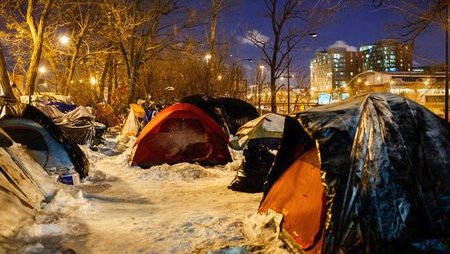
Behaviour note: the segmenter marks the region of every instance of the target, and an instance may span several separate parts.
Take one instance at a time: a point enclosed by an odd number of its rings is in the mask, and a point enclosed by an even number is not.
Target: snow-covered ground
[[[262,215],[256,213],[262,194],[250,194],[231,191],[227,188],[242,161],[241,153],[233,151],[234,161],[226,165],[207,168],[193,164],[183,163],[171,166],[163,165],[145,169],[128,166],[130,148],[121,154],[110,156],[83,148],[91,163],[91,172],[87,180],[80,185],[61,189],[51,203],[45,205],[36,218],[36,222],[22,229],[16,238],[5,245],[11,250],[22,253],[287,253],[278,237],[278,228],[279,216],[275,214]]]

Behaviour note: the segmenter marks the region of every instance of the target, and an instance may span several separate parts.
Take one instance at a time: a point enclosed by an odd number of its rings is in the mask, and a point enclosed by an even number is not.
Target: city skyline
[[[362,44],[371,44],[384,39],[395,39],[401,42],[406,39],[400,36],[400,31],[396,28],[402,24],[403,16],[385,7],[374,7],[370,0],[365,4],[348,6],[337,12],[332,18],[331,22],[322,27],[316,31],[318,37],[308,38],[304,41],[306,45],[292,54],[293,62],[297,69],[301,69],[308,68],[315,52],[326,50],[337,42],[342,42],[351,47],[358,49]],[[243,5],[244,12],[248,12],[248,15],[241,15],[239,11],[234,14],[237,18],[231,23],[225,23],[224,26],[235,31],[237,39],[240,43],[237,48],[237,55],[242,58],[252,58],[256,60],[251,66],[259,64],[258,61],[261,57],[261,53],[253,46],[248,43],[243,42],[240,38],[249,30],[257,31],[263,36],[270,38],[271,33],[269,24],[270,20],[262,16],[263,8],[255,1],[246,1]],[[439,27],[433,26],[418,37],[414,45],[414,55],[413,66],[420,66],[443,63],[445,59],[445,31]]]

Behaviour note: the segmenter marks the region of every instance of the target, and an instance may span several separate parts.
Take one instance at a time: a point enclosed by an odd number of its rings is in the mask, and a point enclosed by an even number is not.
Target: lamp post
[[[205,79],[205,90],[204,88],[205,93],[209,96],[211,96],[208,82],[209,76],[209,62],[212,57],[209,53],[204,56],[206,62]]]
[[[258,106],[259,114],[261,114],[262,113],[261,104],[262,89],[262,85],[264,81],[264,68],[266,68],[262,65],[259,66],[259,67],[261,70],[261,78],[258,88]]]
[[[233,82],[234,82],[233,86],[233,90],[232,97],[236,98],[237,97],[236,94],[241,92],[240,89],[239,84],[241,80],[240,79],[240,73],[238,70],[238,68],[235,68],[236,62],[242,62],[244,61],[253,62],[253,59],[251,58],[240,58],[235,61],[232,62],[232,66],[231,70],[233,78]],[[247,87],[246,87],[245,92],[245,97],[247,94]]]
[[[448,4],[447,3],[446,10],[446,32],[445,37],[446,35],[445,42],[445,56],[446,66],[445,85],[445,90],[444,97],[445,95],[444,102],[444,118],[448,123],[448,111],[449,103],[448,99],[449,93],[449,55],[448,48],[449,44],[448,31],[448,24],[449,26],[448,17],[449,12],[448,8]]]
[[[64,46],[69,44],[70,40],[70,39],[71,38],[66,35],[62,35],[59,37],[59,41],[63,46],[64,44]]]

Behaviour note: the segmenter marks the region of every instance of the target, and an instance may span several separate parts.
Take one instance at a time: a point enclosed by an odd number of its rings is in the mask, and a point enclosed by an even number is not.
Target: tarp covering
[[[28,119],[43,127],[47,132],[63,149],[68,155],[72,164],[74,165],[75,169],[79,174],[81,178],[87,177],[89,170],[89,164],[88,160],[78,145],[64,134],[59,127],[52,122],[48,117],[36,108],[25,104],[17,103],[15,104],[5,104],[1,107],[0,116],[0,123],[3,119],[7,120],[12,118],[17,119]],[[46,144],[39,142],[39,143],[32,139],[29,144],[24,144],[28,146],[39,146],[40,148]]]
[[[131,159],[133,165],[138,165],[144,167],[165,163],[172,164],[183,162],[197,162],[206,165],[224,164],[232,160],[227,145],[227,139],[219,125],[204,112],[195,106],[185,103],[177,103],[167,108],[160,112],[147,124],[138,137],[135,143],[134,152]]]
[[[78,106],[77,108],[69,112],[63,116],[63,120],[66,120],[72,122],[79,120],[95,121],[95,116],[92,114],[90,110],[83,106]]]
[[[0,202],[1,206],[0,219],[0,238],[11,236],[17,228],[24,223],[31,221],[35,213],[36,209],[40,207],[40,203],[44,198],[43,196],[29,178],[20,170],[4,148],[0,148]]]
[[[49,200],[56,192],[58,188],[57,185],[31,157],[25,147],[10,142],[9,144],[2,143],[0,149],[0,202],[1,206],[0,219],[0,247],[2,242],[2,237],[9,237],[13,235],[18,228],[26,223],[31,222],[36,210],[40,209],[42,201],[45,199]],[[4,132],[0,128],[0,134]]]
[[[416,103],[396,95],[374,93],[354,97],[337,103],[304,111],[297,115],[300,124],[286,124],[284,136],[275,162],[268,177],[263,204],[271,191],[289,170],[288,168],[315,143],[319,151],[320,169],[325,196],[326,214],[324,226],[325,238],[323,253],[449,253],[450,223],[450,160],[450,124]]]
[[[64,112],[63,114],[56,106],[52,105],[47,105],[40,103],[34,103],[35,107],[37,108],[47,116],[52,119],[58,119],[64,116]]]
[[[93,122],[95,120],[95,116],[91,112],[89,109],[83,106],[78,106],[77,108],[67,113],[59,119],[56,123],[65,134],[78,144],[90,144],[93,137],[95,133],[95,126]]]
[[[59,126],[62,131],[69,137],[78,144],[86,144],[91,143],[92,137],[94,136],[95,130],[93,122],[95,118],[90,109],[83,106],[79,106],[72,110],[66,113],[62,113],[55,105],[48,104],[44,102],[35,102],[32,104]],[[51,99],[49,98],[41,98],[44,99]]]
[[[229,132],[229,134],[235,135],[239,127],[243,125],[249,121],[258,117],[259,115],[255,107],[248,103],[244,101],[238,99],[230,98],[219,98],[215,99],[207,96],[194,95],[187,97],[181,99],[180,102],[185,103],[189,103],[196,106],[205,112],[211,117],[222,127]]]
[[[54,102],[49,102],[48,105],[52,105],[57,107],[61,112],[66,113],[67,113],[75,109],[76,109],[77,106],[75,105],[69,104],[62,102],[58,102],[52,101]]]

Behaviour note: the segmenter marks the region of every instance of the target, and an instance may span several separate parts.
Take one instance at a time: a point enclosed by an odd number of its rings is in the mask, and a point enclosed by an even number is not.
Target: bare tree
[[[28,0],[27,4],[26,13],[26,22],[28,26],[31,33],[33,44],[29,67],[27,72],[26,79],[26,88],[29,93],[32,94],[34,93],[35,84],[37,76],[38,68],[42,52],[43,44],[44,33],[47,20],[50,13],[53,2],[53,0],[43,0],[39,9],[37,5],[40,3],[36,0]]]
[[[315,1],[297,0],[264,0],[265,8],[265,13],[271,24],[273,38],[267,38],[259,32],[255,30],[246,32],[245,37],[260,50],[263,55],[263,61],[269,66],[270,70],[271,111],[275,113],[277,109],[276,102],[276,80],[282,76],[291,59],[287,59],[290,52],[299,47],[303,40],[311,34],[324,23],[326,17],[336,10],[337,6],[329,4],[327,1]]]
[[[5,100],[10,101],[16,101],[16,99],[12,90],[9,80],[7,68],[5,58],[3,51],[3,48],[0,42],[0,79],[1,87],[3,91]]]
[[[378,0],[376,6],[389,8],[404,16],[404,21],[400,26],[401,36],[407,41],[412,43],[429,27],[433,25],[443,27],[444,29],[448,26],[446,22],[446,9],[449,3],[449,0],[431,0],[427,1],[415,0],[408,0],[388,1]]]
[[[173,23],[165,19],[172,14],[178,9],[177,0],[153,0],[149,1],[135,0],[130,0],[120,4],[116,3],[109,5],[109,10],[113,18],[113,21],[116,28],[116,34],[120,51],[124,60],[128,76],[129,90],[129,104],[135,100],[136,94],[137,83],[139,79],[140,69],[145,61],[150,60],[161,51],[164,45],[163,41],[171,31]]]
[[[449,118],[449,78],[449,57],[448,46],[449,18],[449,0],[431,0],[427,1],[413,0],[400,0],[392,2],[388,1],[379,0],[379,4],[380,6],[384,4],[390,8],[404,15],[405,19],[404,23],[401,27],[402,37],[407,41],[414,43],[417,37],[421,35],[428,28],[434,26],[442,27],[446,34],[445,49],[446,75],[445,79],[444,108],[444,118],[447,122]]]

